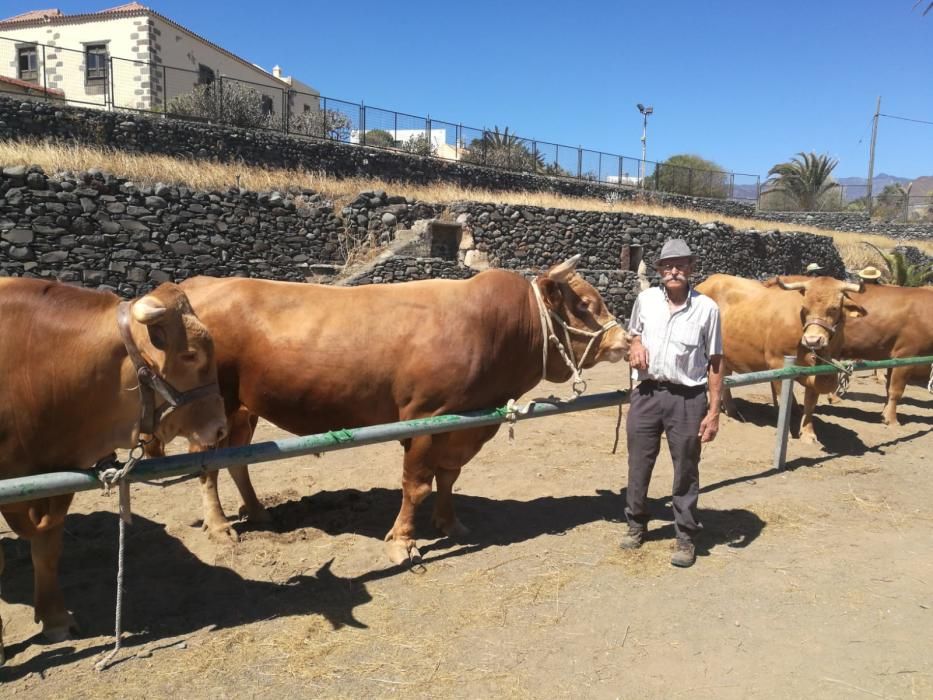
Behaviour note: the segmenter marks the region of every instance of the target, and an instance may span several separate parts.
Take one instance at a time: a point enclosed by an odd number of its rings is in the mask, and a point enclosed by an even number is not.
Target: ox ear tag
[[[133,304],[131,309],[133,318],[138,322],[145,325],[151,325],[160,319],[167,311],[166,307],[157,299],[150,295],[146,295],[138,300]]]

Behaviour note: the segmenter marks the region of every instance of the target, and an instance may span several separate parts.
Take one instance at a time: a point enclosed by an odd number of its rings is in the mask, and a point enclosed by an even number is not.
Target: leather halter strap
[[[804,330],[811,325],[815,325],[824,329],[828,331],[831,336],[836,332],[837,325],[833,325],[822,319],[818,318],[812,318],[806,320],[804,324]]]
[[[152,368],[140,352],[132,336],[130,311],[131,301],[118,304],[117,317],[118,325],[126,351],[136,370],[141,407],[139,430],[140,435],[153,435],[160,422],[175,410],[189,403],[219,392],[218,384],[214,382],[183,392],[178,391]],[[164,399],[164,403],[156,407],[156,392]]]

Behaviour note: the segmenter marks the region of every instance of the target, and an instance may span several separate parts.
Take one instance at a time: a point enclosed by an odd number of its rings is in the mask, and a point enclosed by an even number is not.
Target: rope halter
[[[553,310],[547,308],[537,282],[533,280],[531,284],[538,307],[542,331],[544,338],[542,346],[542,378],[546,378],[547,371],[548,351],[550,343],[554,344],[566,366],[570,369],[573,381],[572,390],[575,398],[583,394],[586,390],[587,386],[582,377],[583,366],[595,344],[610,329],[619,325],[617,320],[613,318],[598,329],[594,331],[576,328],[568,324]],[[590,338],[585,350],[577,362],[573,348],[571,337],[571,333]],[[554,324],[555,322],[563,328],[565,342],[562,343],[555,333]]]

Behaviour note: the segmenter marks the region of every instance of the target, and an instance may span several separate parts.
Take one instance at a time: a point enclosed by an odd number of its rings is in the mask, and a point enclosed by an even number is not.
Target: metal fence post
[[[46,45],[42,44],[42,70],[43,88],[46,90],[45,97],[48,98],[47,85],[46,58]]]
[[[168,95],[168,91],[167,76],[166,67],[163,63],[162,68],[162,89],[163,93],[162,97],[163,107],[163,112],[167,113],[168,111],[167,105]]]
[[[538,170],[537,166],[538,164],[538,160],[537,147],[536,140],[532,140],[532,160],[533,170],[536,174]]]
[[[115,104],[115,85],[113,67],[113,57],[108,55],[108,66],[110,93],[110,110],[113,111]],[[107,98],[105,94],[105,102]]]
[[[283,132],[288,135],[289,128],[290,106],[289,107],[290,97],[290,91],[283,89],[282,93],[283,97]]]
[[[457,133],[455,143],[455,158],[458,162],[460,160],[459,149],[462,142],[462,124],[457,124]]]
[[[220,123],[223,123],[223,77],[221,73],[217,78],[216,82],[217,86],[216,90],[218,107],[217,114],[217,118]]]
[[[321,138],[327,138],[327,106],[326,97],[323,98],[323,107],[322,114],[323,118],[322,125],[322,131]]]
[[[427,146],[429,150],[429,154],[433,142],[431,136],[432,128],[430,115],[428,114],[426,117],[426,126]]]
[[[359,140],[362,145],[366,145],[366,112],[365,103],[361,100],[360,107],[360,117],[359,121],[360,127],[360,138]]]
[[[761,194],[760,175],[756,175],[756,210],[760,210],[761,202]]]
[[[731,173],[730,174],[730,192],[729,197],[730,199],[734,199],[734,172],[733,172]]]
[[[660,171],[662,166],[660,163],[656,163],[655,168],[655,191],[660,191]]]
[[[784,378],[782,382],[779,412],[777,426],[777,436],[774,454],[774,468],[779,471],[784,469],[790,428],[791,408],[794,378]],[[794,366],[796,362],[796,356],[786,355],[784,359],[784,368]]]
[[[582,146],[578,146],[578,153],[577,166],[578,164],[577,173],[577,178],[582,178],[582,169],[583,153]]]

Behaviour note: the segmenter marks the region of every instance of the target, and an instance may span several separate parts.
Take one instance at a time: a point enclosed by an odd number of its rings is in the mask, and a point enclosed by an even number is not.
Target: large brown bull
[[[138,390],[140,376],[130,355],[134,349],[152,373],[182,394],[179,408],[165,414],[153,432],[162,441],[181,434],[196,444],[212,444],[226,436],[226,418],[216,384],[216,368],[210,334],[193,313],[183,292],[174,284],[165,284],[131,304],[122,305],[115,295],[34,279],[0,279],[0,478],[21,477],[65,469],[87,469],[119,448],[131,448],[138,444],[144,392]],[[64,521],[73,494],[3,505],[0,510],[15,533],[30,540],[35,579],[35,616],[45,636],[55,641],[64,639],[77,624],[66,608],[58,577]],[[160,398],[149,404],[153,422],[163,413],[165,401]],[[0,572],[4,561],[0,547]],[[0,663],[4,659],[0,638]]]
[[[229,444],[248,444],[257,415],[296,435],[500,406],[533,388],[543,378],[564,382],[573,375],[562,357],[562,350],[581,367],[622,358],[627,348],[625,337],[596,290],[575,272],[575,257],[529,283],[517,273],[492,269],[466,281],[437,280],[348,288],[246,279],[195,278],[183,284],[193,306],[215,337],[219,381],[232,420]],[[397,563],[420,558],[414,538],[414,511],[437,483],[433,523],[451,537],[466,531],[455,516],[451,490],[462,468],[498,430],[498,425],[404,440],[401,512],[385,538],[390,559]],[[217,498],[217,471],[202,477],[205,530],[235,538]],[[231,469],[249,518],[269,518],[253,493],[246,466]],[[544,331],[553,322],[556,334]]]
[[[868,284],[858,298],[858,304],[864,312],[855,314],[846,321],[846,330],[837,355],[842,358],[871,360],[928,355],[933,354],[933,288],[914,288]],[[887,375],[887,401],[882,413],[883,422],[897,425],[896,408],[908,382],[924,386],[929,382],[931,369],[929,365],[892,368]],[[776,286],[776,278],[765,282],[765,286]]]
[[[865,313],[848,295],[860,291],[860,285],[825,277],[785,280],[779,277],[775,287],[767,287],[757,281],[717,273],[696,287],[698,291],[713,298],[720,307],[724,348],[724,360],[729,370],[741,373],[781,368],[784,355],[795,355],[799,365],[809,365],[836,357],[844,341],[848,316]],[[804,412],[800,433],[802,439],[816,441],[812,421],[812,414],[819,394],[833,392],[838,384],[838,376],[831,374],[797,379],[805,388]],[[776,400],[780,382],[772,382],[772,393]],[[727,411],[734,415],[734,409],[727,403]]]

